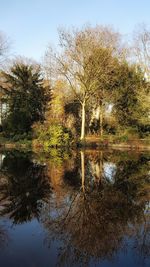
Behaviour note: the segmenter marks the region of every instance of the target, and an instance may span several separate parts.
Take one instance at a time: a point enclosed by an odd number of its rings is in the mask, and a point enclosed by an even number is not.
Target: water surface
[[[51,150],[50,155],[28,153],[16,151],[2,151],[0,154],[0,266],[5,267],[41,267],[64,266],[79,266],[124,267],[128,266],[135,267],[150,266],[150,156],[149,152],[132,151],[105,151],[91,150],[63,152],[59,150]]]

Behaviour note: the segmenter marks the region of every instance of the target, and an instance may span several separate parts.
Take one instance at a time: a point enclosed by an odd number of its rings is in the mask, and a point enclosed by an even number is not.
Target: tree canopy
[[[46,92],[43,85],[43,80],[39,66],[28,65],[21,63],[15,63],[11,69],[10,68],[10,73],[3,72],[3,77],[5,78],[5,82],[8,84],[9,90],[8,102],[9,108],[8,115],[4,123],[4,127],[10,132],[15,134],[20,133],[29,132],[31,129],[33,123],[39,121],[43,121],[44,119],[45,106],[47,97]]]

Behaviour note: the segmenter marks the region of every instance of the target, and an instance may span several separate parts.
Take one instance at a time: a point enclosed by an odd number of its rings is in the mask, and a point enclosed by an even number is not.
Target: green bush
[[[22,134],[16,134],[11,137],[11,139],[14,143],[15,142],[21,141],[21,142],[25,140],[32,140],[32,133],[24,133]]]
[[[45,151],[48,151],[50,147],[66,147],[70,145],[72,141],[72,136],[71,131],[62,125],[58,124],[52,124],[47,126],[38,124],[38,126],[34,128],[35,134],[35,136],[39,143],[42,144]]]
[[[127,142],[129,139],[128,135],[124,134],[123,135],[119,137],[119,141],[122,142]]]
[[[114,136],[113,140],[116,142],[127,142],[135,139],[139,139],[139,135],[138,130],[136,127],[126,127],[125,129],[123,128],[119,128],[117,134],[116,132],[116,136]]]

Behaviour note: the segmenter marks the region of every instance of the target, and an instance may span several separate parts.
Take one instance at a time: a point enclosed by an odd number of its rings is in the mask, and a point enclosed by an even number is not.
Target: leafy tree
[[[48,124],[55,123],[60,123],[65,125],[65,110],[64,112],[65,99],[66,83],[62,80],[57,80],[52,86],[52,98],[50,102],[50,107],[49,112],[46,112],[46,116],[45,117],[46,121]]]
[[[8,102],[9,108],[9,112],[6,120],[4,124],[4,129],[10,133],[17,134],[17,133],[21,134],[25,132],[28,133],[31,129],[32,124],[35,122],[44,120],[45,106],[47,100],[48,94],[48,90],[44,88],[43,81],[40,70],[39,66],[29,65],[22,63],[15,63],[11,69],[9,73],[3,72],[3,77],[5,78],[5,82],[9,85],[9,98]]]
[[[113,51],[112,48],[96,47],[91,54],[89,68],[91,68],[95,74],[95,83],[94,81],[95,90],[94,99],[92,99],[94,105],[98,108],[97,110],[99,114],[100,130],[100,134],[102,138],[103,135],[104,119],[104,115],[105,111],[108,106],[109,102],[111,105],[114,98],[114,93],[117,85],[116,81],[118,80],[118,76],[119,60],[113,55]]]
[[[120,68],[118,74],[118,79],[117,83],[118,89],[116,92],[116,96],[115,103],[114,107],[116,111],[116,116],[120,125],[125,126],[138,127],[138,126],[140,122],[141,112],[144,108],[144,104],[142,104],[142,99],[143,97],[143,101],[144,99],[144,94],[146,97],[146,92],[148,92],[149,84],[144,80],[142,72],[137,69],[136,66],[130,66],[126,63],[125,63],[120,66]],[[147,104],[144,111],[148,110]],[[148,117],[148,112],[147,115]],[[142,94],[142,98],[141,95]]]

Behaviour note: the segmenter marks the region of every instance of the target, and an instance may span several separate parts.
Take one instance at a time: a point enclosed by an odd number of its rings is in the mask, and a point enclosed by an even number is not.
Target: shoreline
[[[116,144],[117,143],[95,142],[90,142],[86,141],[84,142],[77,143],[74,145],[72,145],[68,147],[51,147],[56,149],[63,148],[63,149],[67,148],[76,149],[81,148],[99,149],[103,149],[108,148],[116,150],[122,149],[129,150],[145,150],[150,151],[150,144],[139,143],[138,142],[136,143],[132,142],[128,143],[121,142]],[[11,142],[7,141],[9,142],[0,142],[0,148],[3,149],[21,149],[36,150],[32,148],[32,143],[25,143],[20,141],[18,142]],[[39,149],[42,150],[42,147]],[[38,146],[37,149],[38,151]]]

